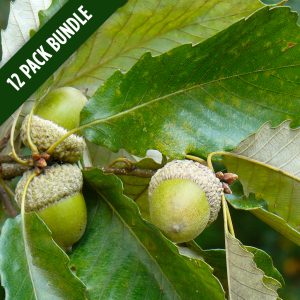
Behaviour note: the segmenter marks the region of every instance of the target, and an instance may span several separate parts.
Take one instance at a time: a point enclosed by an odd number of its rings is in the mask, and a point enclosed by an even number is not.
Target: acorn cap
[[[77,165],[67,164],[60,165],[56,164],[46,168],[43,173],[33,179],[29,184],[25,200],[25,211],[36,211],[44,209],[50,205],[67,198],[81,191],[83,183],[83,179],[81,171]],[[15,193],[16,202],[21,206],[23,192],[27,181],[30,176],[34,171],[32,170],[24,173],[17,185]]]
[[[196,183],[205,193],[208,201],[210,205],[210,217],[208,223],[208,225],[215,221],[218,215],[221,205],[221,198],[223,190],[221,182],[209,168],[197,162],[190,160],[174,160],[174,161],[167,163],[163,168],[159,169],[156,173],[151,179],[148,192],[149,194],[149,199],[151,199],[154,191],[162,181],[173,179],[188,179]]]
[[[50,146],[56,142],[68,132],[67,130],[48,120],[46,120],[37,116],[33,115],[31,122],[31,130],[30,132],[32,141],[37,147],[40,152],[44,152],[48,150]],[[55,158],[61,161],[72,163],[77,162],[81,157],[85,148],[85,142],[83,138],[73,134],[56,147],[52,155]],[[28,146],[27,140],[27,136],[26,132],[28,123],[29,116],[26,116],[22,124],[21,131],[21,138],[24,144]]]

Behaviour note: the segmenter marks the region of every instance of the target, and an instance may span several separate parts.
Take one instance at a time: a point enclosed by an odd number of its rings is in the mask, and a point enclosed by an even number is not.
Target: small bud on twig
[[[36,163],[36,165],[35,163],[36,167],[41,168],[41,169],[46,167],[47,165],[47,163],[45,159],[44,158],[40,158]]]
[[[227,183],[229,185],[230,185],[235,181],[238,179],[238,175],[233,173],[228,173],[218,172],[215,174],[218,179],[222,182]]]
[[[41,159],[42,158],[47,161],[49,160],[51,156],[47,153],[42,153],[41,155]]]
[[[217,178],[221,181],[225,180],[224,179],[224,173],[220,171],[215,174]]]
[[[224,176],[224,181],[230,185],[235,181],[238,179],[238,175],[233,173],[225,173]]]
[[[223,189],[225,194],[232,194],[232,192],[228,184],[224,182],[222,182]]]

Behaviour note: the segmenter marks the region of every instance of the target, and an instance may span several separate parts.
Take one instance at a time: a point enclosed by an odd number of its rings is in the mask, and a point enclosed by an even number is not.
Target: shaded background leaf
[[[26,237],[23,236],[21,218],[19,215],[16,219],[11,219],[7,220],[2,230],[0,238],[0,261],[1,283],[5,287],[6,299],[18,300],[37,299],[45,300],[48,299],[69,299],[80,300],[85,299],[85,288],[81,281],[72,273],[68,266],[69,260],[67,256],[52,240],[50,232],[41,220],[33,213],[25,215],[26,223]]]
[[[40,23],[39,22],[38,12],[43,9],[48,8],[51,3],[51,0],[36,1],[32,0],[24,0],[20,1],[18,0],[10,3],[10,11],[9,15],[8,24],[4,31],[1,32],[2,58],[0,63],[0,67],[6,63],[9,59],[20,47],[24,45],[26,41],[30,38],[30,30],[39,28]]]
[[[93,94],[99,86],[117,70],[124,72],[128,71],[144,53],[150,52],[154,55],[158,55],[180,45],[188,43],[196,44],[208,38],[227,27],[243,17],[248,16],[263,5],[260,1],[240,0],[232,0],[228,1],[214,0],[209,1],[201,0],[182,0],[178,1],[166,0],[153,0],[149,1],[139,0],[131,0],[122,8],[117,11],[79,50],[55,75],[53,86],[73,86],[87,91],[89,95]]]
[[[132,200],[122,194],[122,185],[120,179],[113,175],[105,175],[99,170],[94,169],[85,172],[85,179],[97,190],[86,195],[89,203],[89,220],[86,233],[75,249],[71,256],[71,262],[76,266],[78,275],[87,285],[91,299],[119,299],[125,297],[132,299],[178,299],[185,298],[192,299],[199,298],[206,299],[208,294],[212,299],[224,299],[224,293],[219,282],[212,274],[211,268],[201,260],[190,259],[180,255],[175,245],[169,241],[152,225],[142,220],[136,206]]]

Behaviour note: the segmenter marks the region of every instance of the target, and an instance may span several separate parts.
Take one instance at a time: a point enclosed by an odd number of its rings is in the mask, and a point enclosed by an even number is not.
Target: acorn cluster
[[[24,144],[30,147],[32,143],[37,149],[38,154],[34,153],[32,157],[35,168],[24,173],[16,188],[16,199],[21,207],[23,199],[26,212],[35,211],[51,230],[53,238],[61,247],[67,249],[80,239],[85,230],[87,217],[86,206],[82,193],[83,180],[81,171],[76,163],[81,159],[85,146],[84,138],[74,134],[67,135],[68,131],[78,127],[80,113],[87,100],[81,92],[73,88],[65,87],[52,91],[39,103],[32,116],[28,115],[24,120],[21,129],[21,138]],[[183,243],[194,239],[208,226],[215,221],[220,210],[222,193],[230,191],[229,185],[238,177],[234,174],[220,172],[216,174],[206,166],[191,160],[175,160],[166,164],[163,168],[159,169],[151,179],[149,187],[149,209],[151,222],[155,225],[170,239],[176,243]],[[27,188],[28,179],[35,173],[39,175],[33,178]],[[48,151],[50,147],[54,151]]]
[[[33,159],[35,168],[24,173],[17,185],[16,190],[16,200],[21,207],[24,192],[26,192],[24,205],[26,212],[30,212],[35,211],[46,224],[51,231],[53,239],[64,249],[68,249],[81,238],[85,230],[87,217],[86,205],[82,192],[83,179],[81,171],[77,164],[81,157],[85,148],[85,143],[83,138],[77,135],[73,134],[61,142],[50,155],[47,152],[51,145],[67,134],[67,132],[79,126],[80,113],[87,100],[85,96],[78,90],[70,87],[63,87],[55,90],[49,93],[37,106],[32,117],[28,115],[24,120],[21,129],[21,139],[24,144],[29,146],[28,136],[37,148],[39,153],[33,155]],[[26,191],[26,184],[33,173],[37,174],[30,183]]]

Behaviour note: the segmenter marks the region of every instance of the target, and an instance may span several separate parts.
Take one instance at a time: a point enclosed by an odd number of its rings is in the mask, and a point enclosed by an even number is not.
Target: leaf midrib
[[[140,245],[143,248],[150,258],[158,268],[165,279],[171,286],[175,292],[175,294],[180,300],[180,296],[179,296],[175,287],[164,272],[158,263],[148,250],[135,233],[128,225],[126,222],[119,213],[110,202],[105,195],[98,190],[97,189],[98,194],[104,199],[106,203],[111,209],[114,213],[120,220],[122,223],[128,230],[134,238]],[[128,198],[125,196],[124,196],[124,197]]]
[[[288,65],[272,68],[270,68],[243,73],[231,75],[232,76],[223,77],[206,82],[200,83],[185,89],[182,89],[172,93],[164,95],[164,96],[152,99],[144,103],[123,111],[116,114],[103,119],[98,119],[84,124],[79,128],[81,129],[85,129],[94,125],[95,125],[116,119],[124,115],[129,114],[137,110],[152,104],[161,100],[167,99],[168,98],[172,96],[178,95],[197,88],[211,84],[216,82],[225,81],[230,79],[239,77],[253,74],[266,72],[280,69],[298,67],[300,66],[300,64],[290,64],[292,65]],[[296,115],[296,113],[293,114]],[[289,113],[292,114],[294,113]]]

